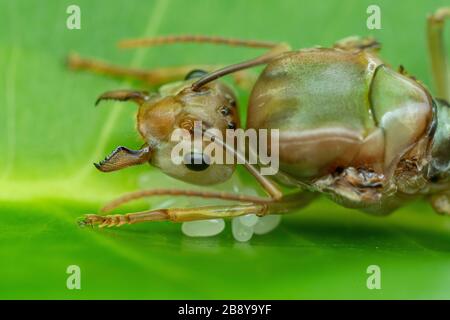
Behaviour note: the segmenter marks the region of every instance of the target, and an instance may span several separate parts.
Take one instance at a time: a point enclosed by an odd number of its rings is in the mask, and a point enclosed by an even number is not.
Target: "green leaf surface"
[[[67,53],[74,51],[84,56],[100,58],[121,65],[147,68],[191,64],[233,63],[254,57],[262,51],[206,45],[178,45],[135,50],[118,50],[115,45],[119,39],[170,34],[206,34],[251,39],[290,42],[294,48],[331,45],[335,41],[350,35],[374,36],[383,43],[382,57],[393,66],[404,65],[408,71],[431,88],[425,33],[425,20],[427,14],[449,3],[445,1],[376,1],[381,8],[382,30],[366,29],[367,7],[374,1],[240,1],[236,0],[192,1],[170,0],[146,1],[76,1],[81,8],[82,30],[67,30],[66,25],[66,9],[71,1],[26,1],[0,0],[0,132],[0,298],[131,298],[135,299],[152,298],[358,298],[367,299],[398,298],[450,298],[450,219],[436,215],[426,202],[414,202],[385,218],[376,218],[343,208],[325,199],[319,199],[310,206],[284,218],[280,227],[268,235],[256,236],[247,244],[233,241],[229,225],[224,233],[212,238],[188,238],[181,234],[180,225],[162,222],[99,230],[77,227],[76,218],[85,213],[96,212],[103,203],[124,192],[139,189],[139,178],[150,172],[154,188],[174,182],[151,167],[143,166],[108,174],[98,173],[91,163],[101,159],[119,144],[137,148],[141,143],[134,129],[134,106],[113,103],[97,108],[92,107],[96,97],[104,91],[121,88],[144,88],[140,85],[67,70],[64,63]],[[379,265],[382,273],[382,290],[369,290],[366,285],[368,265]],[[77,264],[81,269],[81,290],[68,290],[66,267]],[[120,212],[143,209],[142,202],[122,208]],[[246,175],[242,175],[248,189],[256,186]],[[240,92],[241,104],[247,101],[248,93]]]

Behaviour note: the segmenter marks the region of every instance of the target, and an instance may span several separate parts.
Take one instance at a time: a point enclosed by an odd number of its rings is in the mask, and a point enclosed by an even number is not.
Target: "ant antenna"
[[[200,78],[192,84],[192,91],[198,91],[200,87],[201,87],[207,83],[215,80],[224,76],[232,73],[259,65],[266,64],[276,57],[282,53],[291,50],[288,44],[283,43],[279,43],[274,46],[265,54],[256,58],[236,64],[225,67],[212,72],[205,75]]]
[[[203,76],[192,84],[192,91],[198,91],[200,87],[210,82],[229,74],[245,69],[266,63],[274,57],[272,56],[268,57],[266,56],[262,56],[251,60],[236,64],[225,67],[209,73]]]
[[[276,47],[278,44],[276,43],[264,41],[247,40],[228,38],[221,37],[215,36],[193,35],[170,35],[168,36],[156,37],[152,38],[140,39],[129,39],[121,41],[117,44],[121,48],[128,48],[145,47],[161,45],[167,44],[182,43],[203,43],[220,44],[232,46],[236,46],[258,48],[264,48],[268,49]]]

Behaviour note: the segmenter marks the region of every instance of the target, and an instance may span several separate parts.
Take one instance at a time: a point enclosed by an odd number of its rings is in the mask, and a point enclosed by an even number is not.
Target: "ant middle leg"
[[[431,61],[434,84],[436,87],[436,93],[437,97],[450,101],[450,79],[444,39],[443,38],[445,20],[450,18],[450,7],[438,9],[436,12],[428,17],[427,30],[428,45]]]

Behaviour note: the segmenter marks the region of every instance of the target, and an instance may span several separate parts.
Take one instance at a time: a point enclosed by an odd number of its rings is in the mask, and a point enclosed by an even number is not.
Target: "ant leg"
[[[68,56],[67,63],[69,68],[73,70],[83,70],[106,76],[122,79],[136,80],[147,84],[151,86],[157,86],[176,81],[181,80],[191,71],[197,69],[208,71],[218,68],[218,66],[210,65],[188,65],[176,67],[160,68],[149,70],[145,70],[132,68],[128,68],[110,64],[100,60],[84,58],[81,57],[77,54],[73,53]]]
[[[439,9],[433,14],[428,17],[427,30],[428,45],[432,68],[433,78],[437,93],[437,97],[450,101],[450,86],[449,73],[444,40],[443,39],[444,23],[446,19],[450,18],[450,7]]]
[[[287,196],[281,200],[263,204],[257,204],[253,203],[229,205],[210,206],[191,208],[175,208],[159,209],[126,214],[122,215],[109,215],[105,216],[93,214],[84,215],[86,216],[79,221],[80,226],[93,225],[97,225],[102,228],[105,227],[120,226],[124,224],[132,224],[153,221],[166,221],[181,222],[222,218],[230,218],[250,214],[255,214],[259,216],[263,216],[269,214],[283,214],[288,212],[294,208],[300,208],[306,206],[316,195],[308,192],[301,192]]]
[[[266,41],[237,39],[231,38],[226,38],[218,36],[196,35],[171,35],[167,36],[148,38],[128,39],[120,41],[117,45],[121,48],[152,47],[153,46],[164,45],[178,43],[208,43],[216,45],[225,45],[239,47],[261,48],[270,49],[279,45],[277,43]]]
[[[109,215],[105,216],[92,214],[85,215],[84,219],[79,220],[80,226],[89,225],[99,225],[100,228],[105,227],[120,226],[124,224],[132,224],[153,221],[170,221],[179,222],[188,221],[229,217],[233,217],[252,213],[262,215],[265,211],[264,205],[247,205],[228,206],[212,206],[192,208],[177,208],[159,209],[126,214],[122,215]]]
[[[194,35],[173,35],[159,37],[138,39],[130,39],[124,40],[118,43],[119,48],[128,48],[147,47],[179,43],[208,43],[216,45],[224,45],[238,47],[260,48],[269,49],[269,52],[255,59],[242,63],[226,67],[212,69],[217,71],[213,72],[205,77],[201,77],[203,83],[197,82],[193,85],[194,91],[202,85],[227,74],[233,74],[236,84],[246,90],[250,90],[256,80],[255,76],[242,70],[258,65],[265,64],[273,58],[281,53],[291,50],[290,46],[284,43],[278,43],[266,41],[250,40],[227,38],[216,36]]]
[[[131,192],[124,195],[106,204],[101,210],[103,212],[108,212],[126,203],[143,198],[155,196],[168,196],[166,195],[174,196],[195,197],[224,200],[263,204],[272,202],[274,199],[262,197],[216,191],[203,191],[179,189],[152,189],[150,190],[143,190]]]
[[[67,63],[69,68],[73,70],[82,70],[92,72],[96,74],[108,76],[115,78],[136,80],[151,86],[157,86],[184,79],[187,74],[193,70],[202,70],[209,72],[224,67],[220,65],[187,65],[175,67],[157,68],[150,70],[146,70],[122,67],[110,64],[103,61],[94,59],[82,58],[77,54],[72,53],[68,56]],[[234,82],[240,87],[245,90],[250,90],[256,79],[255,75],[246,71],[241,71],[233,75]]]

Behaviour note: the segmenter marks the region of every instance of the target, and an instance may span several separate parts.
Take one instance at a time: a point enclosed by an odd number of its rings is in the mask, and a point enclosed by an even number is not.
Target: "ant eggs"
[[[232,234],[235,240],[242,242],[246,242],[250,240],[254,234],[260,235],[268,233],[275,229],[279,224],[281,220],[281,215],[270,215],[259,217],[253,214],[237,217],[232,219],[231,224]],[[182,232],[186,235],[192,237],[207,237],[214,236],[222,232],[225,228],[225,223],[223,219],[213,219],[209,220],[191,221],[182,223]]]
[[[225,227],[225,223],[223,219],[212,219],[210,220],[203,220],[186,222],[182,223],[182,232],[186,235],[192,237],[207,237],[217,235],[223,231]]]
[[[281,216],[279,215],[268,215],[261,217],[258,222],[255,226],[254,229],[254,233],[258,235],[260,235],[268,233],[275,229],[279,224],[281,221]]]
[[[242,242],[246,242],[250,240],[252,237],[254,232],[253,230],[253,226],[246,225],[241,222],[239,218],[236,218],[232,219],[232,233],[235,240]]]

